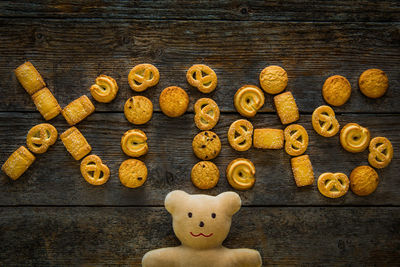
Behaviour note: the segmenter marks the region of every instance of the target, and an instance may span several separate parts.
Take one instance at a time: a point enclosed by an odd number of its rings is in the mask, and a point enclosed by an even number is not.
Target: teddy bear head
[[[175,234],[182,244],[189,247],[197,249],[208,249],[220,246],[227,236],[229,232],[231,224],[231,218],[240,208],[241,204],[241,200],[238,194],[233,192],[228,192],[222,193],[217,196],[199,195],[190,195],[183,191],[178,190],[170,192],[166,197],[165,202],[165,207],[172,216],[173,220],[173,227]]]

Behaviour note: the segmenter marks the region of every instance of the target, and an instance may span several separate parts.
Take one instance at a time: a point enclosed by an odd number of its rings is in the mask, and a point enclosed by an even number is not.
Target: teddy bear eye
[[[188,214],[189,219],[190,218],[192,217],[192,213],[190,211]]]
[[[216,214],[214,213],[211,214],[212,218],[216,218]]]

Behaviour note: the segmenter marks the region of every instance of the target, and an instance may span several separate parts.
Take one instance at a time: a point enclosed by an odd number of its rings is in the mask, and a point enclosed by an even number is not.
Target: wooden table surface
[[[29,59],[37,68],[62,107],[83,94],[90,96],[89,87],[100,73],[116,78],[120,88],[116,99],[108,105],[95,102],[96,112],[77,126],[93,147],[93,152],[101,157],[111,169],[111,178],[105,185],[96,187],[86,183],[80,174],[79,165],[67,152],[60,140],[36,161],[20,179],[13,181],[4,174],[0,173],[0,265],[70,266],[75,265],[93,266],[117,264],[139,266],[144,253],[152,249],[180,244],[172,231],[171,218],[163,206],[164,197],[171,190],[182,189],[190,193],[203,193],[214,195],[232,189],[225,179],[225,168],[230,161],[238,157],[247,157],[255,163],[257,180],[253,189],[240,193],[244,207],[234,216],[230,234],[224,244],[231,248],[247,247],[260,250],[264,265],[303,265],[354,266],[361,265],[392,266],[400,264],[400,89],[400,3],[395,0],[373,1],[310,1],[306,4],[296,0],[277,1],[94,1],[62,0],[14,1],[3,0],[0,4],[0,162],[4,162],[13,151],[25,143],[25,135],[31,127],[44,121],[28,95],[16,79],[12,70]],[[362,198],[350,192],[338,199],[327,199],[318,192],[316,184],[306,188],[296,188],[291,171],[290,158],[283,150],[257,150],[253,148],[245,152],[236,152],[228,145],[227,132],[230,124],[240,117],[233,105],[233,95],[238,88],[245,84],[259,85],[258,76],[262,68],[275,63],[285,68],[289,77],[287,90],[293,93],[300,111],[299,123],[307,129],[311,141],[306,153],[311,157],[316,179],[322,172],[343,172],[349,175],[353,168],[367,164],[367,151],[356,154],[348,153],[339,145],[339,137],[325,138],[315,134],[310,119],[313,110],[324,103],[321,93],[322,84],[327,77],[337,74],[347,77],[352,86],[352,98],[344,105],[334,109],[342,126],[349,122],[355,122],[369,128],[372,136],[384,136],[390,139],[394,148],[394,159],[387,168],[378,171],[381,183],[372,195]],[[198,131],[193,121],[193,104],[199,97],[212,97],[221,109],[221,119],[214,129],[222,140],[222,153],[213,161],[221,171],[220,182],[213,190],[197,190],[190,181],[190,170],[198,160],[192,152],[191,141]],[[134,92],[129,88],[127,77],[129,70],[138,63],[151,63],[158,67],[161,76],[159,84],[143,93],[153,101],[155,111],[152,120],[144,126],[133,126],[124,117],[123,104]],[[120,149],[120,139],[125,130],[138,128],[146,132],[149,139],[149,153],[142,158],[149,170],[148,180],[140,189],[130,189],[123,187],[118,178],[118,166],[127,158]],[[178,118],[168,118],[159,111],[158,98],[162,89],[171,85],[182,86],[190,96],[189,112]],[[360,93],[357,84],[359,75],[368,68],[381,68],[388,74],[390,86],[386,95],[376,100],[369,99]],[[218,88],[206,96],[187,84],[185,74],[190,65],[199,63],[210,65],[218,75]],[[270,127],[284,129],[275,113],[272,96],[266,94],[265,106],[251,121],[255,127]],[[61,132],[69,127],[60,114],[50,122]]]

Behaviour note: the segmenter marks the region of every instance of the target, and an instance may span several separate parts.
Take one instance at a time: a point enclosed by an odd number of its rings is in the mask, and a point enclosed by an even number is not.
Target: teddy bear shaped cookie
[[[200,195],[191,195],[179,190],[176,190],[169,193],[165,199],[165,207],[172,216],[174,233],[181,242],[181,246],[162,248],[150,251],[145,254],[142,260],[142,266],[146,267],[159,266],[191,266],[195,267],[199,266],[261,266],[262,262],[259,252],[255,250],[243,248],[237,249],[229,249],[221,245],[226,238],[230,229],[232,216],[241,208],[241,200],[238,194],[234,192],[225,192],[216,196]]]

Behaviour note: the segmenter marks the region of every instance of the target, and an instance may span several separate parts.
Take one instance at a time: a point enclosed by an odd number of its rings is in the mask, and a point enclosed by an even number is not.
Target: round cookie
[[[147,169],[146,165],[141,161],[136,159],[128,159],[123,162],[120,166],[119,171],[119,178],[122,184],[127,187],[132,188],[140,187],[146,181],[148,172]]]
[[[201,161],[194,165],[191,172],[191,179],[193,184],[200,189],[210,189],[214,187],[215,187],[218,182],[220,174],[218,168],[215,164],[210,161]]]
[[[272,94],[277,94],[283,91],[286,87],[288,82],[288,78],[287,74],[285,70],[279,66],[272,65],[263,69],[260,74],[259,78],[262,89],[267,93]]]
[[[153,111],[153,105],[151,101],[146,97],[142,96],[133,96],[126,101],[124,107],[124,114],[128,121],[134,124],[139,125],[147,123],[152,117]]]
[[[358,167],[357,167],[351,172],[350,177],[350,182],[351,190],[356,194],[360,196],[366,196],[372,193],[376,190],[377,187],[379,182],[379,178],[377,172],[372,168],[368,166],[360,166]]]
[[[335,106],[340,106],[347,102],[351,94],[351,86],[349,82],[345,77],[339,75],[335,75],[330,77],[325,81],[325,82],[322,89],[322,92],[324,100],[329,104]]]
[[[366,96],[370,98],[378,98],[384,95],[388,88],[388,78],[384,71],[383,71],[379,69],[368,69],[361,74],[359,80],[359,87],[361,92]]]
[[[192,147],[194,152],[197,157],[203,160],[209,160],[213,159],[218,156],[221,150],[221,143],[219,137],[214,132],[210,131],[205,131],[201,132],[195,136],[192,143]]]
[[[186,92],[182,88],[175,86],[171,86],[164,89],[160,95],[159,100],[160,108],[164,114],[170,117],[178,117],[184,114],[188,108],[189,102],[189,98]]]

